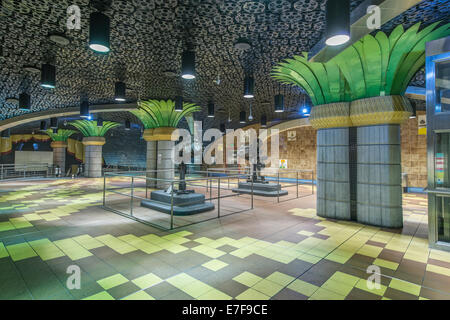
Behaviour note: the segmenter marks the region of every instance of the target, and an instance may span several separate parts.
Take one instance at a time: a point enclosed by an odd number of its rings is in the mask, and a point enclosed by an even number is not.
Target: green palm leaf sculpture
[[[288,59],[273,68],[272,77],[285,84],[289,84],[299,86],[306,90],[314,105],[318,105],[346,101],[347,99],[345,80],[336,63],[332,61],[325,63],[309,62],[307,54],[304,52],[303,56],[296,56],[292,59]]]
[[[388,37],[382,30],[375,35],[367,35],[326,63],[309,62],[305,53],[303,57],[296,56],[292,59],[288,59],[275,66],[271,76],[282,83],[300,86],[306,90],[314,105],[326,104],[336,102],[344,102],[373,97],[395,95],[404,95],[408,85],[414,76],[425,63],[425,44],[430,41],[450,35],[450,24],[441,25],[439,21],[420,30],[420,23],[416,24],[405,31],[402,24],[395,28]]]
[[[58,129],[57,133],[54,133],[52,129],[47,129],[49,130],[45,130],[41,131],[43,132],[49,136],[52,140],[53,141],[59,141],[66,142],[70,136],[71,136],[76,133],[77,133],[77,131],[71,130],[62,129]]]
[[[84,120],[77,120],[75,121],[69,123],[69,124],[76,128],[86,137],[104,137],[109,130],[114,128],[120,126],[120,124],[115,122],[105,121],[103,122],[103,126],[98,127],[96,121]]]
[[[382,30],[374,36],[369,34],[339,54],[331,60],[339,66],[350,88],[352,100],[388,95],[404,95],[408,85],[414,76],[425,63],[425,46],[426,42],[450,35],[450,24],[440,25],[439,21],[419,31],[420,23],[416,24],[405,31],[402,25],[396,27],[388,37]]]
[[[167,127],[176,128],[183,117],[187,117],[193,114],[193,113],[202,110],[199,106],[189,103],[183,103],[183,111],[177,112],[175,109],[175,102],[171,100],[163,101],[165,100],[150,100],[146,101],[142,101],[138,103],[138,109],[131,112],[142,121],[146,129],[151,129],[163,127]]]

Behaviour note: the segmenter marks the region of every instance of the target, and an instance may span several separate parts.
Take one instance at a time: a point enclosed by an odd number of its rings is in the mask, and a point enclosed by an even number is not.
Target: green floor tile
[[[13,261],[18,261],[32,257],[37,256],[36,252],[30,247],[28,243],[24,242],[26,243],[23,243],[12,245],[6,247]]]

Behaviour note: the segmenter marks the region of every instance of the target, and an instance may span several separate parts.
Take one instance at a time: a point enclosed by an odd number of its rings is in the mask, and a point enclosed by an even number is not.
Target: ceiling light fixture
[[[329,46],[336,46],[344,44],[350,40],[350,0],[328,0],[326,4],[326,44]]]
[[[13,97],[9,97],[5,99],[5,103],[10,104],[17,105],[19,104],[19,100],[17,98]]]
[[[123,82],[116,82],[115,85],[115,101],[122,102],[126,101],[126,84]]]
[[[102,117],[100,116],[98,116],[97,121],[97,127],[102,127],[104,122]]]
[[[41,121],[40,125],[40,129],[41,131],[45,131],[47,128],[47,122],[45,121]]]
[[[240,114],[240,122],[241,124],[245,124],[246,122],[246,113],[245,111],[241,111]]]
[[[251,49],[252,46],[250,41],[248,39],[244,38],[239,38],[234,44],[234,48],[238,50],[242,50],[245,51]]]
[[[41,72],[41,68],[40,70],[38,67],[30,65],[26,65],[22,68],[25,69],[23,70],[27,72],[36,74]]]
[[[131,129],[131,124],[130,120],[126,119],[125,122],[125,130],[128,131]]]
[[[250,76],[246,76],[244,80],[244,98],[248,98],[249,99],[254,98],[254,78]]]
[[[89,119],[90,113],[90,109],[89,102],[87,101],[82,101],[80,107],[80,117],[83,118]]]
[[[90,16],[89,39],[89,46],[93,51],[101,53],[108,53],[110,50],[110,21],[109,17],[105,15],[100,12],[93,12]]]
[[[265,114],[261,116],[261,126],[263,127],[267,127],[267,117]]]
[[[54,65],[48,64],[44,64],[42,65],[41,74],[41,80],[40,85],[45,88],[50,89],[54,89],[56,85],[56,68]]]
[[[53,129],[58,128],[58,118],[51,118],[50,121],[50,128]]]
[[[195,52],[193,51],[184,51],[182,55],[182,61],[181,74],[182,78],[187,80],[191,80],[196,78],[196,70],[195,72],[196,59]]]
[[[175,99],[175,111],[178,112],[182,112],[183,110],[183,97],[181,96],[177,96]]]
[[[208,117],[210,118],[214,118],[215,114],[215,106],[213,102],[209,102],[211,103],[208,103]]]
[[[275,112],[277,113],[281,113],[285,111],[284,108],[284,95],[281,94],[279,94],[274,97],[275,102]]]
[[[31,99],[30,95],[24,92],[19,95],[19,109],[22,110],[30,110],[31,108]]]
[[[49,40],[56,44],[61,46],[63,47],[67,46],[70,42],[70,40],[66,37],[64,35],[58,34],[53,34],[49,36]]]

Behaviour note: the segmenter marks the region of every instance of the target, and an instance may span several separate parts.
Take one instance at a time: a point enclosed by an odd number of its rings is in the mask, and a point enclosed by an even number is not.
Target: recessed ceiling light
[[[39,68],[35,66],[29,65],[27,65],[22,68],[27,72],[36,74],[41,72],[40,68]]]
[[[175,71],[171,70],[166,70],[162,73],[167,77],[176,77],[177,75]]]
[[[5,102],[8,104],[18,105],[19,101],[17,98],[13,97],[8,97],[10,98],[6,98]]]
[[[49,36],[49,40],[61,46],[67,46],[70,42],[70,40],[64,36],[59,34],[53,34]]]
[[[235,43],[234,45],[235,49],[242,50],[249,50],[251,48],[251,44],[249,40],[245,38],[239,38]]]

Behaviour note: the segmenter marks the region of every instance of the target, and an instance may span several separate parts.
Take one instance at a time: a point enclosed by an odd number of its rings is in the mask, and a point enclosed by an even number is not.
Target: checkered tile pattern
[[[404,200],[405,224],[403,230],[387,230],[351,222],[335,221],[318,217],[314,208],[315,200],[313,196],[276,205],[265,202],[250,212],[207,222],[170,233],[163,232],[100,209],[102,180],[82,180],[35,181],[30,184],[23,182],[11,182],[0,186],[0,264],[0,299],[121,299],[142,300],[165,299],[247,300],[288,299],[306,300],[355,299],[450,299],[450,253],[427,248],[427,198],[420,195],[406,195]],[[77,265],[81,270],[81,289],[67,289],[67,267]],[[378,266],[380,282],[379,287],[372,287],[367,270],[370,266]]]

